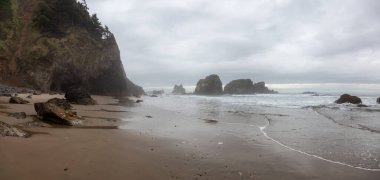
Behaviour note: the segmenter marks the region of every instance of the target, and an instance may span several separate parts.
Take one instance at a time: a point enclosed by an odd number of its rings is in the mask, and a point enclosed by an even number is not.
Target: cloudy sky
[[[127,75],[132,81],[144,86],[170,86],[176,83],[182,83],[186,85],[195,85],[198,80],[209,74],[215,73],[219,75],[224,83],[240,78],[250,78],[254,81],[265,81],[269,83],[380,83],[380,1],[376,0],[87,0],[91,13],[97,13],[102,23],[107,25],[116,36]]]

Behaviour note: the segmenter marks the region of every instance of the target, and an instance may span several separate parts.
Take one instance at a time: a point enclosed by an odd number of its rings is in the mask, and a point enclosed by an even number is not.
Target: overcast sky
[[[240,78],[250,78],[254,81],[265,81],[269,83],[380,83],[380,1],[376,0],[86,0],[91,12],[97,14],[102,23],[107,25],[116,37],[121,52],[121,56],[128,77],[137,84],[144,86],[170,86],[176,83],[182,83],[186,85],[195,85],[198,80],[209,74],[217,73],[224,83]]]

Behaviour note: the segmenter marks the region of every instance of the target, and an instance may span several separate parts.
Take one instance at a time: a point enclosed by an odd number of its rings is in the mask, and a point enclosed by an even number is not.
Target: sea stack
[[[270,90],[267,86],[266,88],[265,82],[260,82],[256,83],[253,85],[253,89],[254,93],[261,94],[273,94],[277,93],[276,91],[272,90]]]
[[[254,85],[251,79],[239,79],[229,82],[224,88],[224,94],[254,94]]]
[[[338,104],[346,103],[357,104],[361,104],[362,102],[362,101],[359,97],[355,96],[352,96],[348,94],[345,94],[341,95],[339,99],[334,102]]]
[[[182,84],[178,85],[175,85],[173,88],[172,94],[186,94],[186,91]]]
[[[208,76],[204,79],[200,79],[197,84],[194,94],[203,95],[221,95],[223,92],[222,83],[218,75],[214,74]]]

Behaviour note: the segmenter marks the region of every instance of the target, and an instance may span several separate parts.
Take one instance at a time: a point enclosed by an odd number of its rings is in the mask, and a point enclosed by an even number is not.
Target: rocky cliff
[[[120,57],[119,49],[114,36],[107,28],[101,25],[96,15],[90,15],[85,1],[81,2],[74,0],[2,0],[0,3],[0,82],[11,85],[29,87],[45,91],[64,91],[68,88],[74,86],[80,86],[86,88],[93,94],[108,95],[140,95],[144,93],[142,88],[134,84],[126,77]]]

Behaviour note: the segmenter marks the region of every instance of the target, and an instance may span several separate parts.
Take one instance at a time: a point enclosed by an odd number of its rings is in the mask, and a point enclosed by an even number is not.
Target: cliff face
[[[105,95],[140,95],[144,93],[141,87],[135,85],[126,77],[120,57],[120,53],[115,39],[112,33],[108,29],[101,26],[96,16],[90,16],[87,11],[87,6],[74,0],[4,0],[1,5],[2,11],[0,18],[0,81],[12,85],[30,87],[44,91],[63,91],[67,88],[73,86],[81,86],[89,89],[91,93]]]

